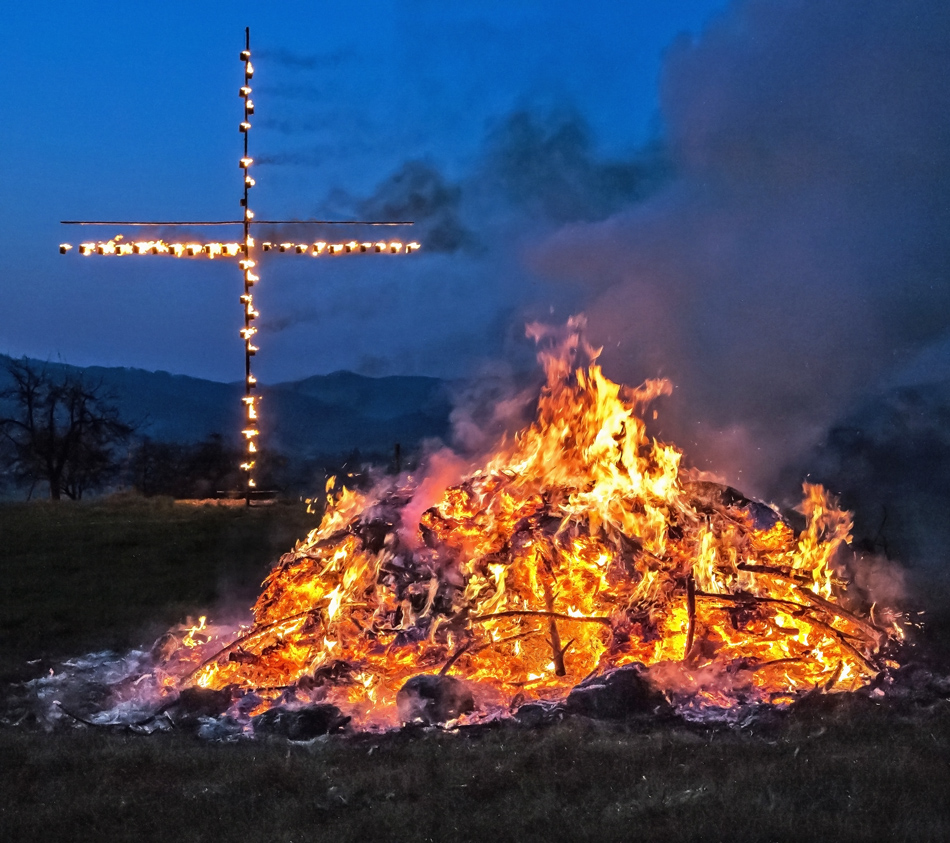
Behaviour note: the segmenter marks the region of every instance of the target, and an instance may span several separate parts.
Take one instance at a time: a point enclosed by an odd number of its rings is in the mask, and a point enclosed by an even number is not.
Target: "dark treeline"
[[[79,500],[85,496],[130,490],[147,497],[162,496],[192,500],[242,494],[246,477],[239,467],[245,454],[218,431],[199,441],[164,441],[148,436],[148,419],[130,420],[121,416],[114,393],[80,370],[22,359],[7,362],[0,388],[0,483],[6,496]],[[381,472],[409,468],[408,462],[392,453],[362,453],[358,451],[292,459],[264,448],[258,455],[258,490],[277,496],[320,495],[329,476],[337,477],[337,486],[364,486]]]

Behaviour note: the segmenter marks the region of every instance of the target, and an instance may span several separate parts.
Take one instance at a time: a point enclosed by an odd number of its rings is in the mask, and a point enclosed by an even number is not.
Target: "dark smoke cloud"
[[[465,229],[460,219],[461,187],[448,183],[434,166],[424,162],[414,161],[407,163],[379,185],[373,195],[355,203],[355,215],[360,219],[393,220],[409,220],[415,223],[409,235],[415,240],[424,241],[426,250],[436,252],[453,252],[472,242],[472,234]]]
[[[652,144],[628,160],[606,161],[598,159],[590,129],[581,115],[571,110],[561,114],[541,115],[522,110],[512,114],[489,132],[482,166],[483,176],[493,182],[501,193],[524,212],[533,216],[539,214],[555,222],[588,221],[604,219],[632,202],[642,199],[656,190],[669,175],[669,165],[660,144]]]
[[[386,178],[369,197],[353,198],[340,189],[331,192],[329,201],[339,214],[365,218],[416,220],[413,238],[424,242],[426,251],[450,253],[485,245],[492,231],[502,220],[510,239],[522,232],[571,221],[603,220],[622,207],[648,196],[669,178],[669,164],[660,145],[654,142],[625,160],[609,161],[598,157],[589,127],[581,115],[569,107],[554,113],[540,114],[522,110],[513,113],[488,130],[475,166],[469,174],[452,183],[432,161],[408,161]]]
[[[534,265],[551,277],[576,281],[587,298],[593,340],[603,344],[607,373],[628,381],[663,373],[677,384],[669,427],[693,453],[727,469],[729,478],[761,493],[775,477],[780,466],[801,453],[842,410],[950,329],[950,113],[945,100],[950,76],[950,5],[943,2],[876,0],[749,0],[735,3],[698,41],[683,40],[669,50],[662,88],[662,109],[675,179],[649,199],[599,224],[567,226],[537,253]]]

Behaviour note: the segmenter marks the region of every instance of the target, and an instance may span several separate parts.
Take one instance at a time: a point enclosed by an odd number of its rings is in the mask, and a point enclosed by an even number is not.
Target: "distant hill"
[[[424,439],[447,436],[451,406],[447,382],[436,378],[399,376],[372,378],[344,371],[261,387],[261,427],[267,447],[296,459],[328,458],[359,450],[364,456],[389,455],[397,441],[408,452]],[[138,434],[160,441],[188,443],[200,441],[217,432],[226,442],[238,444],[243,420],[242,406],[243,382],[225,383],[133,368],[79,367],[33,360],[34,364],[56,370],[82,371],[92,382],[101,382],[105,391],[111,393],[122,417],[136,425]],[[0,389],[9,381],[5,365],[11,359],[0,354]]]

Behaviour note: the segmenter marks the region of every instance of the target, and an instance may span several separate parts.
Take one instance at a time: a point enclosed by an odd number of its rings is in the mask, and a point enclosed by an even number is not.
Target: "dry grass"
[[[859,717],[799,718],[761,733],[696,731],[681,727],[621,726],[575,721],[537,731],[508,725],[475,734],[401,733],[386,736],[330,739],[307,746],[272,742],[206,744],[184,735],[140,737],[81,730],[49,736],[7,729],[0,731],[0,753],[5,757],[0,829],[6,840],[206,840],[259,839],[271,841],[622,840],[946,840],[950,835],[950,805],[947,801],[950,710],[946,706],[909,716],[883,710],[864,710]]]
[[[950,840],[950,703],[882,703],[838,697],[838,705],[820,706],[744,731],[705,730],[652,722],[605,724],[580,719],[536,730],[512,724],[458,733],[406,731],[383,736],[336,737],[301,746],[274,740],[210,745],[184,733],[143,736],[81,728],[48,735],[30,726],[0,727],[0,839],[5,840],[359,841],[746,840]],[[0,606],[4,667],[9,677],[23,675],[25,658],[75,654],[105,644],[136,644],[161,625],[201,611],[227,591],[252,593],[267,566],[310,523],[301,508],[276,506],[256,511],[130,501],[85,505],[0,507],[4,544],[0,570],[5,586]]]

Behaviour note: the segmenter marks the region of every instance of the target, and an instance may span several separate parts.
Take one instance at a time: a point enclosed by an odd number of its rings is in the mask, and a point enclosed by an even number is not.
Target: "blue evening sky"
[[[356,0],[317,3],[181,2],[142,4],[57,1],[13,4],[4,11],[4,88],[0,220],[0,352],[85,365],[125,365],[234,381],[242,376],[238,269],[232,264],[153,257],[93,258],[57,254],[57,244],[111,236],[122,229],[79,230],[58,225],[65,218],[233,218],[238,215],[242,65],[238,57],[249,24],[256,71],[251,155],[296,163],[258,166],[251,206],[259,216],[308,216],[326,209],[328,195],[366,196],[407,161],[426,161],[450,182],[472,180],[488,133],[514,111],[577,113],[588,123],[595,153],[605,160],[629,158],[658,131],[658,83],[665,48],[684,33],[696,36],[725,4],[724,0],[573,2],[569,1],[448,3],[443,0]],[[526,301],[543,306],[547,288],[532,283],[519,251],[483,238],[477,250],[384,260],[355,258],[347,265],[278,258],[262,263],[259,306],[265,318],[258,369],[262,380],[275,381],[348,368],[371,372],[458,375],[501,352],[489,340],[512,329]],[[493,230],[504,236],[504,219]]]

